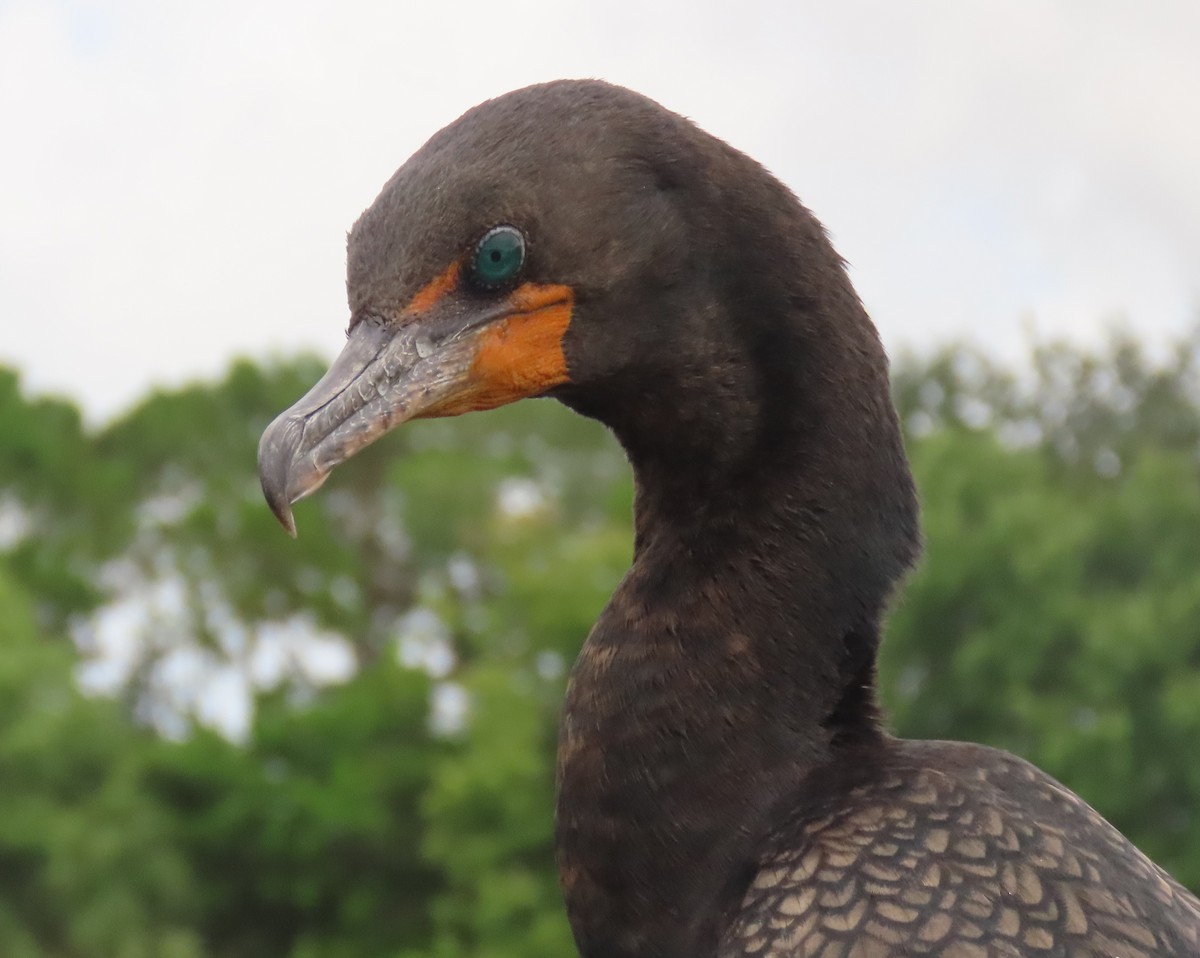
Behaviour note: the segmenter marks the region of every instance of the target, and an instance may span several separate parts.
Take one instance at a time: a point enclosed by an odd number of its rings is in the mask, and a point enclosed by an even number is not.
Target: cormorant
[[[323,380],[265,431],[258,455],[263,488],[275,515],[294,533],[289,504],[315,490],[338,463],[404,420],[490,408],[529,396],[551,396],[609,426],[629,454],[636,482],[634,563],[584,644],[570,679],[558,747],[557,852],[569,919],[584,958],[1023,956],[1140,958],[1200,956],[1200,903],[1070,791],[1019,758],[974,744],[898,740],[883,729],[874,691],[875,663],[885,605],[919,551],[918,510],[878,337],[820,224],[781,183],[745,155],[639,94],[597,81],[559,81],[520,90],[479,105],[434,136],[397,171],[353,228],[348,243],[349,342]]]

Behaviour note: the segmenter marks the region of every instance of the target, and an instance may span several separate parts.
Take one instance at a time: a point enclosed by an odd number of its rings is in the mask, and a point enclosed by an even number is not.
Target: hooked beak
[[[570,287],[526,283],[499,300],[485,301],[444,292],[434,297],[422,289],[395,322],[369,315],[353,326],[343,351],[311,391],[269,425],[259,443],[258,462],[262,490],[272,511],[291,536],[297,535],[290,505],[318,489],[337,466],[399,424],[415,418],[447,416],[494,407],[541,393],[568,381],[561,343],[572,313],[573,297]],[[429,286],[453,287],[456,276],[453,267]]]

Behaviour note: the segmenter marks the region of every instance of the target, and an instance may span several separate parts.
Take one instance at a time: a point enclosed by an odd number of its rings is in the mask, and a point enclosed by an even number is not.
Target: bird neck
[[[818,224],[775,181],[759,180],[765,196],[737,194],[704,208],[731,210],[718,256],[663,332],[672,346],[665,357],[648,346],[628,377],[565,392],[564,401],[609,425],[628,453],[636,483],[634,563],[580,652],[568,689],[559,741],[557,838],[560,872],[572,926],[584,958],[715,955],[724,919],[740,902],[772,825],[777,828],[806,777],[884,741],[873,687],[880,618],[890,592],[918,553],[916,499],[890,394],[883,347]],[[778,243],[761,239],[778,229]]]
[[[815,548],[827,546],[801,485],[785,481],[790,469],[763,468],[754,481],[716,493],[700,473],[693,488],[677,473],[638,462],[635,563],[586,642],[572,676],[563,718],[559,752],[558,848],[564,892],[583,956],[714,954],[722,915],[739,902],[775,809],[815,769],[831,761],[839,749],[868,747],[880,738],[873,684],[878,610],[847,600],[835,581],[844,560]]]

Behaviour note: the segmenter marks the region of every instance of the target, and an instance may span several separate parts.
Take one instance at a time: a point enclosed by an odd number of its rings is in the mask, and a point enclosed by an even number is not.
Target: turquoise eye
[[[523,264],[525,256],[525,241],[521,232],[512,226],[502,225],[489,230],[476,245],[472,266],[473,277],[478,285],[486,289],[494,289],[504,285],[515,277]]]

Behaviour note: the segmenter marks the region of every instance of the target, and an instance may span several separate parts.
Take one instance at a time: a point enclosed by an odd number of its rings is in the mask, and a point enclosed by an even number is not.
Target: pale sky
[[[624,2],[366,3],[0,0],[0,362],[19,365],[34,389],[64,392],[83,402],[93,422],[117,412],[149,386],[219,373],[234,354],[336,353],[345,327],[344,233],[397,166],[432,133],[478,101],[529,83],[564,76],[601,76],[649,94],[764,162],[827,224],[892,352],[966,337],[1009,359],[1021,355],[1027,328],[1093,341],[1116,315],[1153,342],[1185,330],[1200,317],[1200,7],[1196,0],[909,0],[683,3]]]

